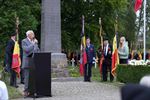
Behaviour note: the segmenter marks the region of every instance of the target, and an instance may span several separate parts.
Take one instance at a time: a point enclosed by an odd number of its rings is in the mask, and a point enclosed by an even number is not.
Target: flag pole
[[[116,15],[115,22],[115,32],[117,43],[117,49],[119,45],[118,38],[118,15]]]
[[[99,19],[100,30],[99,34],[101,42],[101,47],[103,50],[103,43],[102,30],[102,22],[100,17]]]
[[[144,52],[143,50],[144,54],[143,57],[145,62],[146,60],[146,5],[147,1],[145,0],[144,1],[144,28],[143,39],[144,43],[143,41],[144,47]]]
[[[19,17],[15,16],[16,20],[16,31],[17,37],[16,41],[19,41]]]

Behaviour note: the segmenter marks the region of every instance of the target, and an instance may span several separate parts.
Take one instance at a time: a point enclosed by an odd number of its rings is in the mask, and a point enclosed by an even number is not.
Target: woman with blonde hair
[[[118,50],[119,58],[120,64],[127,64],[129,54],[129,50],[128,43],[126,41],[125,37],[121,37],[120,40],[120,42]]]

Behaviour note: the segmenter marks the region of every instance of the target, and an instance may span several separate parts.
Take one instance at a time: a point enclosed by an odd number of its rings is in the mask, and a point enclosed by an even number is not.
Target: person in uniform
[[[90,38],[88,37],[86,40],[86,49],[85,47],[87,58],[87,62],[84,67],[84,81],[87,82],[87,81],[90,82],[91,80],[92,73],[92,69],[93,61],[95,56],[95,52],[94,45],[93,46],[90,42]]]

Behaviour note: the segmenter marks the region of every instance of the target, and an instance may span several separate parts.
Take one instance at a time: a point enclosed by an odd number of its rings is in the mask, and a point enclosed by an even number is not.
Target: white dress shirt
[[[109,44],[107,44],[105,48],[105,54],[107,57],[108,48]]]

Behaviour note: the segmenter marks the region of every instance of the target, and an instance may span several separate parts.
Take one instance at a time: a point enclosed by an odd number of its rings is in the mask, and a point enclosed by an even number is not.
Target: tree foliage
[[[85,17],[85,34],[89,36],[90,37],[93,44],[98,48],[100,44],[99,29],[100,25],[99,24],[99,18],[101,17],[102,20],[103,34],[104,37],[108,37],[111,42],[115,34],[115,30],[114,26],[116,18],[117,15],[118,17],[118,30],[119,36],[124,35],[129,41],[134,41],[135,33],[135,21],[136,19],[135,14],[133,10],[134,0],[61,0],[61,15],[62,37],[62,48],[68,51],[69,50],[79,50],[80,46],[81,32],[82,27],[81,22],[81,16],[84,15]],[[1,53],[1,49],[4,49],[6,41],[8,40],[8,36],[11,32],[15,31],[15,15],[16,15],[20,18],[20,22],[19,29],[20,39],[24,38],[25,36],[25,32],[30,29],[34,30],[37,33],[40,33],[41,11],[41,0],[0,0],[0,13],[1,11],[0,18],[0,51]],[[40,34],[38,34],[36,38],[40,39]],[[89,1],[94,1],[92,2]]]
[[[0,0],[0,13],[1,11],[0,18],[0,51],[2,52],[4,49],[6,42],[8,39],[9,35],[13,32],[15,32],[15,25],[16,21],[15,16],[18,16],[19,18],[20,23],[19,26],[19,33],[20,39],[24,38],[25,34],[26,31],[30,29],[31,29],[35,31],[39,30],[37,28],[39,24],[40,26],[40,5],[39,0]]]
[[[134,40],[135,32],[135,22],[136,18],[135,14],[133,10],[133,6],[132,2],[129,1],[131,0],[119,0],[121,1],[115,0],[93,0],[93,2],[90,2],[90,0],[80,0],[62,0],[61,5],[62,19],[62,38],[65,34],[65,36],[69,37],[72,41],[68,42],[64,42],[67,44],[63,44],[63,48],[68,49],[79,49],[80,45],[80,41],[81,27],[81,16],[84,15],[85,17],[85,34],[89,36],[97,48],[100,44],[99,42],[100,38],[98,37],[99,35],[99,17],[101,17],[102,21],[102,25],[104,33],[103,34],[104,37],[108,37],[111,42],[115,34],[115,30],[114,26],[116,18],[117,15],[118,17],[118,28],[119,36],[123,36],[127,37],[129,41],[133,41]],[[63,38],[62,39],[62,41],[65,41],[67,39]]]

